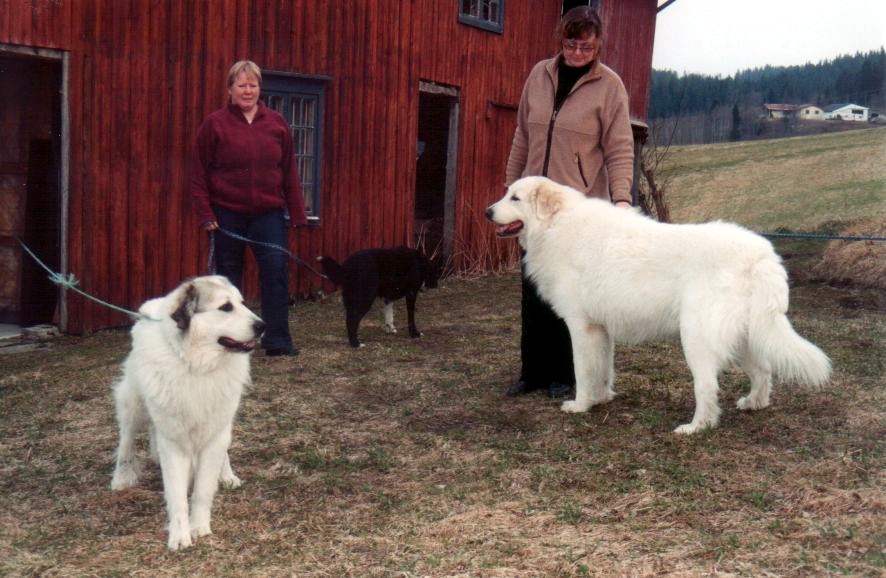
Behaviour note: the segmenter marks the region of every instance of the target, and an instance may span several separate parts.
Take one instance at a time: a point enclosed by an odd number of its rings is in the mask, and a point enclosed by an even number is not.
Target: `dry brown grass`
[[[108,490],[116,436],[110,389],[129,344],[125,330],[57,339],[34,351],[0,356],[0,471],[0,574],[14,576],[742,576],[879,575],[884,570],[884,483],[883,292],[805,284],[794,289],[793,322],[834,357],[834,382],[819,394],[788,386],[776,388],[773,408],[757,413],[738,413],[733,404],[747,384],[740,373],[728,371],[722,381],[724,416],[720,429],[686,438],[670,431],[691,416],[693,400],[688,373],[676,343],[662,343],[617,349],[618,399],[583,415],[566,415],[546,396],[505,399],[501,393],[517,372],[519,283],[515,274],[464,280],[450,279],[419,298],[418,321],[426,336],[418,340],[383,333],[379,310],[369,314],[360,333],[367,347],[354,351],[347,346],[341,306],[335,301],[296,304],[290,321],[303,355],[289,359],[254,357],[254,383],[243,401],[231,452],[234,467],[245,483],[240,490],[219,492],[214,506],[214,533],[183,553],[167,552],[160,472],[152,467],[139,487],[118,493]]]
[[[873,218],[886,219],[886,127],[812,136],[700,146],[673,147],[660,170],[662,179],[668,182],[667,198],[672,207],[673,222],[696,222],[718,219],[734,221],[758,231],[771,232],[787,226],[793,231],[813,232],[821,228]]]
[[[864,287],[886,289],[886,241],[834,241],[829,243],[821,260],[812,268],[812,273],[821,279],[836,284],[846,283]],[[844,229],[840,234],[846,236],[865,238],[886,238],[886,215],[877,219],[868,219]]]

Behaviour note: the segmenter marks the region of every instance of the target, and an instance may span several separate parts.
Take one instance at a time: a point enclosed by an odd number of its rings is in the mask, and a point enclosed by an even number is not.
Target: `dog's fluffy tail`
[[[829,380],[831,371],[831,361],[822,350],[796,333],[786,316],[789,295],[786,272],[777,257],[759,262],[752,271],[753,285],[751,293],[751,308],[749,328],[749,346],[756,357],[767,360],[771,365],[774,373],[783,379],[819,388]]]
[[[342,285],[344,280],[345,274],[344,268],[333,258],[325,256],[320,256],[316,258],[320,264],[323,272],[331,282],[337,285]]]

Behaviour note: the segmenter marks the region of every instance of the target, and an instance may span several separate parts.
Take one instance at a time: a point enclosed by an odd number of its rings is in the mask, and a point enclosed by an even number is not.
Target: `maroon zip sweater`
[[[199,129],[192,155],[190,186],[191,195],[200,224],[217,220],[211,209],[212,204],[241,214],[255,215],[286,207],[293,226],[306,223],[304,199],[297,167],[291,131],[283,117],[260,102],[252,123],[248,122],[237,105],[229,105],[210,114]]]

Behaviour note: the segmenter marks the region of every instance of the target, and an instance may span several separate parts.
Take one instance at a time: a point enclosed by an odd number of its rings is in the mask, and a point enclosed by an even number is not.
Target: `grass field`
[[[380,307],[370,313],[360,330],[365,349],[348,348],[341,305],[335,300],[296,303],[289,319],[302,354],[295,358],[253,357],[253,385],[243,399],[230,456],[244,487],[216,495],[212,534],[184,552],[167,552],[160,469],[149,468],[140,486],[119,493],[109,490],[116,436],[110,388],[129,346],[124,330],[57,338],[31,351],[0,356],[0,576],[228,576],[369,577],[702,576],[882,576],[886,569],[886,420],[886,290],[851,285],[829,286],[807,274],[825,249],[821,242],[785,241],[778,248],[791,254],[792,323],[834,359],[834,380],[820,392],[777,384],[771,409],[740,413],[733,404],[748,389],[744,374],[730,369],[721,377],[722,426],[688,438],[670,432],[692,416],[693,398],[689,375],[677,342],[616,348],[616,400],[580,416],[561,413],[558,402],[538,394],[512,400],[501,395],[518,370],[520,288],[517,274],[445,280],[440,288],[421,294],[417,310],[422,339],[383,333]],[[883,174],[850,169],[844,182],[835,174],[814,186],[859,202],[812,210],[799,199],[811,155],[841,153],[846,146],[814,137],[808,141],[772,142],[680,149],[673,154],[674,165],[672,209],[678,221],[724,216],[760,228],[807,230],[868,218],[882,208]],[[866,131],[844,137],[872,155],[886,133]],[[790,201],[800,208],[780,221],[771,214]],[[755,191],[757,200],[741,207],[735,191]],[[763,170],[785,190],[763,191]],[[768,161],[786,147],[797,150],[780,162]],[[406,320],[402,304],[397,304],[398,327]]]
[[[814,231],[869,219],[886,219],[886,127],[805,137],[701,146],[672,147],[660,176],[668,185],[668,194],[674,222],[697,222],[716,219],[732,220],[756,230],[770,232],[782,228],[798,231]]]

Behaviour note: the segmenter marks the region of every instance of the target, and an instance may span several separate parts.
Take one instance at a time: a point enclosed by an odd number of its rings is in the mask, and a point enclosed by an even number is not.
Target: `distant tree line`
[[[649,116],[656,141],[677,144],[715,142],[791,134],[793,128],[786,123],[776,126],[762,122],[763,104],[813,104],[823,107],[831,104],[850,103],[866,106],[881,114],[886,112],[886,51],[881,47],[879,51],[842,56],[814,64],[784,67],[769,66],[741,71],[728,77],[687,74],[680,75],[670,70],[652,70]]]

